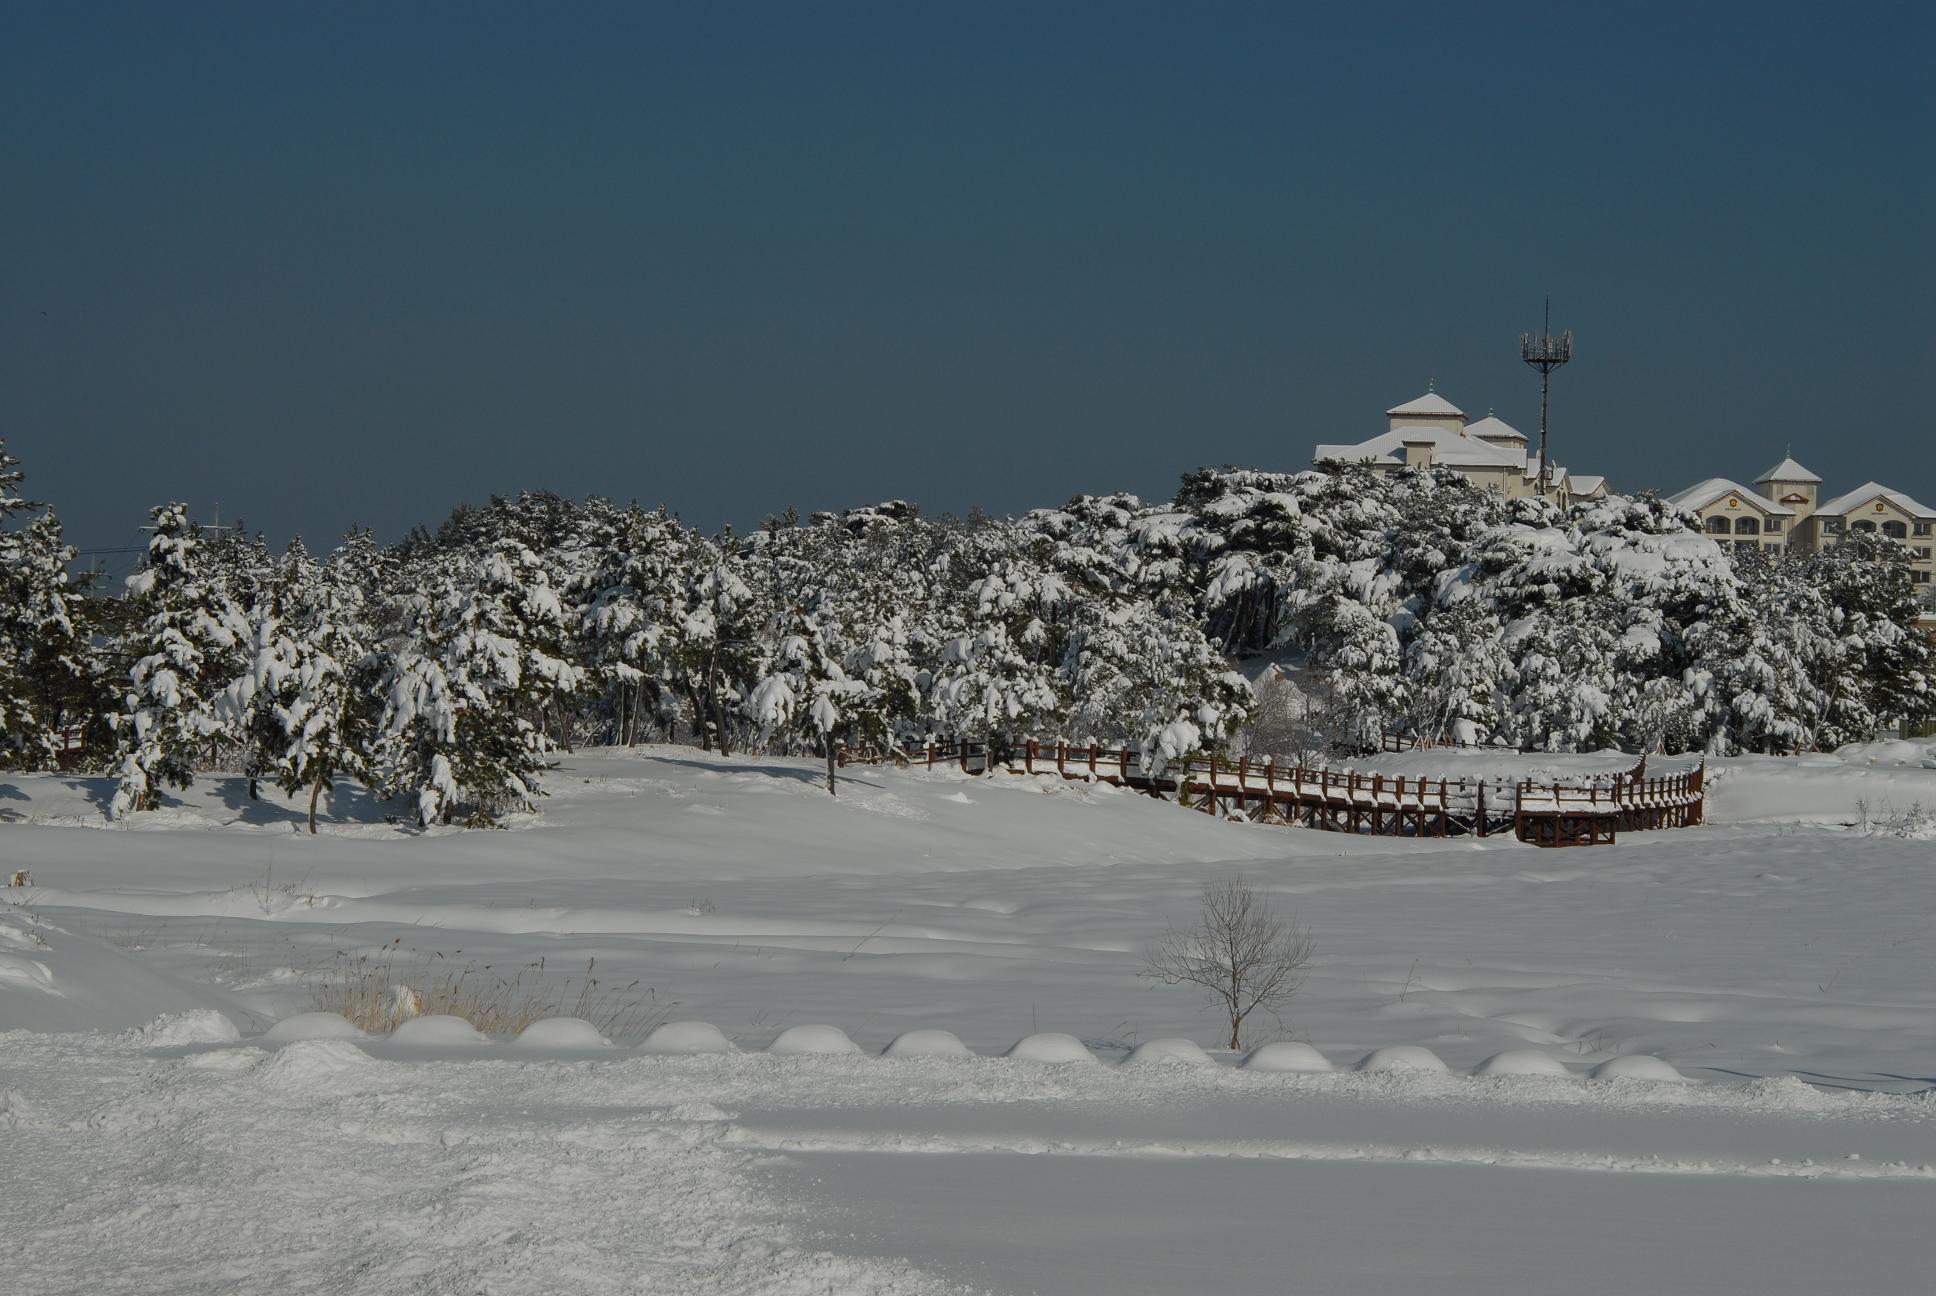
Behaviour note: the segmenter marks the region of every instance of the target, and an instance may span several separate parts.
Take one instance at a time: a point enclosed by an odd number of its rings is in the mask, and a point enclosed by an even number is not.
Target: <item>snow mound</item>
[[[1099,1060],[1076,1036],[1058,1032],[1040,1032],[1023,1038],[1009,1048],[1003,1056],[1011,1059],[1052,1064],[1062,1064],[1083,1062],[1095,1063]]]
[[[340,1039],[296,1040],[271,1054],[255,1070],[255,1081],[265,1088],[298,1091],[309,1089],[318,1082],[380,1065],[353,1042]]]
[[[883,1049],[882,1057],[936,1056],[957,1057],[972,1057],[972,1053],[953,1032],[939,1029],[915,1029],[900,1034]]]
[[[1123,1060],[1121,1066],[1130,1068],[1154,1065],[1176,1065],[1198,1067],[1213,1067],[1217,1065],[1201,1047],[1192,1040],[1171,1037],[1145,1041],[1137,1045]]]
[[[1402,1045],[1376,1049],[1360,1060],[1355,1069],[1360,1072],[1409,1072],[1446,1073],[1450,1070],[1436,1054],[1422,1046]]]
[[[786,1029],[769,1045],[766,1052],[777,1055],[841,1055],[860,1053],[859,1047],[838,1027],[821,1024],[803,1024]]]
[[[589,1020],[573,1017],[560,1017],[539,1020],[528,1024],[512,1042],[512,1047],[546,1049],[608,1048],[611,1043]]]
[[[1566,1077],[1572,1074],[1561,1061],[1536,1050],[1518,1049],[1500,1052],[1486,1059],[1472,1072],[1476,1076],[1549,1076]]]
[[[1863,766],[1896,766],[1913,768],[1924,764],[1936,751],[1922,743],[1896,739],[1847,744],[1835,750],[1834,756],[1845,764]]]
[[[0,1129],[11,1129],[20,1128],[32,1122],[38,1116],[35,1107],[16,1089],[0,1089]]]
[[[699,1054],[728,1053],[736,1051],[735,1045],[713,1024],[699,1021],[681,1021],[662,1024],[649,1033],[640,1046],[642,1052],[665,1054]]]
[[[1240,1064],[1243,1069],[1267,1072],[1327,1072],[1334,1069],[1332,1063],[1312,1045],[1298,1041],[1279,1041],[1260,1046],[1249,1053]]]
[[[263,1036],[264,1042],[277,1043],[329,1039],[348,1040],[364,1038],[366,1033],[337,1013],[321,1012],[308,1012],[294,1015],[276,1023]]]
[[[153,1048],[234,1042],[240,1039],[240,1032],[232,1021],[221,1013],[211,1009],[199,1009],[180,1013],[165,1014],[124,1037],[131,1043]]]
[[[410,1019],[397,1026],[388,1037],[393,1041],[401,1044],[437,1046],[465,1046],[486,1044],[490,1041],[465,1019],[451,1015],[433,1014]]]
[[[1686,1078],[1668,1063],[1656,1057],[1636,1054],[1614,1057],[1594,1067],[1589,1074],[1589,1079],[1598,1080],[1630,1079],[1673,1082],[1685,1082]]]

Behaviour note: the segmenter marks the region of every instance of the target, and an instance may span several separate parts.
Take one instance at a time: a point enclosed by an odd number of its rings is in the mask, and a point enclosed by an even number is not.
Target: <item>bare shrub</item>
[[[1192,929],[1169,928],[1146,949],[1141,976],[1168,985],[1188,984],[1197,987],[1226,1014],[1230,1025],[1229,1048],[1240,1049],[1245,1021],[1260,1009],[1274,1017],[1300,986],[1299,972],[1309,964],[1315,949],[1309,930],[1298,925],[1295,914],[1284,919],[1239,875],[1226,880],[1206,882],[1202,888],[1198,921]]]
[[[1256,757],[1269,756],[1309,764],[1321,763],[1329,753],[1352,748],[1353,723],[1319,673],[1306,671],[1295,680],[1283,670],[1269,672],[1255,687],[1258,702],[1243,733],[1244,750]]]
[[[582,977],[548,975],[543,959],[518,969],[506,978],[488,965],[462,964],[437,951],[427,955],[402,949],[399,938],[377,950],[339,953],[334,966],[315,991],[314,1008],[343,1016],[361,1029],[383,1034],[416,1015],[450,1015],[463,1018],[484,1034],[513,1035],[539,1019],[564,1016],[584,1018],[616,1042],[636,1042],[668,1018],[677,1003],[659,1001],[654,990],[637,981],[605,986],[595,974],[595,960],[588,960]]]

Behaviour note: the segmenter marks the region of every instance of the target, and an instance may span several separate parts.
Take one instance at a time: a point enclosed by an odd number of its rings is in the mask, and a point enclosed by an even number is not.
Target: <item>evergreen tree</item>
[[[196,757],[227,731],[219,698],[246,666],[251,633],[245,617],[208,577],[199,527],[189,521],[184,504],[170,504],[153,509],[153,531],[143,568],[128,580],[128,593],[137,618],[127,653],[133,660],[118,726],[120,782],[110,810],[115,817],[156,807],[162,786],[185,788],[191,783]]]

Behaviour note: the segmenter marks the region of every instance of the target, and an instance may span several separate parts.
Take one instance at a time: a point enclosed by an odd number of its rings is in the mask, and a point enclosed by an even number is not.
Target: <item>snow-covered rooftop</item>
[[[1406,462],[1405,442],[1428,442],[1432,445],[1434,466],[1524,468],[1524,455],[1515,448],[1496,445],[1457,431],[1427,426],[1389,431],[1357,444],[1320,444],[1315,448],[1315,461],[1368,462],[1382,464],[1402,464]]]
[[[1871,481],[1819,506],[1816,513],[1824,515],[1844,515],[1879,498],[1885,499],[1897,508],[1919,519],[1936,521],[1936,512],[1903,493],[1886,487],[1875,481]]]
[[[1387,416],[1420,415],[1465,417],[1464,411],[1431,391],[1387,410]]]
[[[1725,496],[1738,496],[1750,506],[1765,514],[1784,516],[1793,516],[1793,510],[1759,493],[1730,479],[1716,477],[1705,480],[1667,498],[1668,502],[1692,510],[1704,508]]]
[[[1523,443],[1527,440],[1525,434],[1495,416],[1490,415],[1476,422],[1469,424],[1466,430],[1469,435],[1485,439],[1516,440]]]
[[[1573,474],[1570,479],[1569,489],[1575,494],[1588,495],[1598,490],[1605,484],[1606,478],[1602,475]]]
[[[1756,478],[1757,484],[1766,483],[1812,483],[1819,484],[1823,479],[1819,477],[1790,457],[1782,461]]]

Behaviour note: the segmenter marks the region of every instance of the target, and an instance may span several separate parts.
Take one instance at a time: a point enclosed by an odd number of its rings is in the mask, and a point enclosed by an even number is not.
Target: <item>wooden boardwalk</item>
[[[1198,757],[1151,775],[1143,770],[1139,754],[1127,747],[1107,748],[1030,740],[1012,747],[1007,757],[992,757],[984,740],[943,739],[896,753],[840,750],[839,764],[893,761],[925,766],[953,765],[970,774],[997,772],[1111,784],[1220,816],[1339,832],[1402,837],[1485,836],[1508,832],[1539,846],[1612,845],[1619,833],[1691,826],[1704,821],[1705,762],[1691,770],[1649,776],[1644,757],[1629,771],[1566,782],[1394,776],[1257,758]]]

